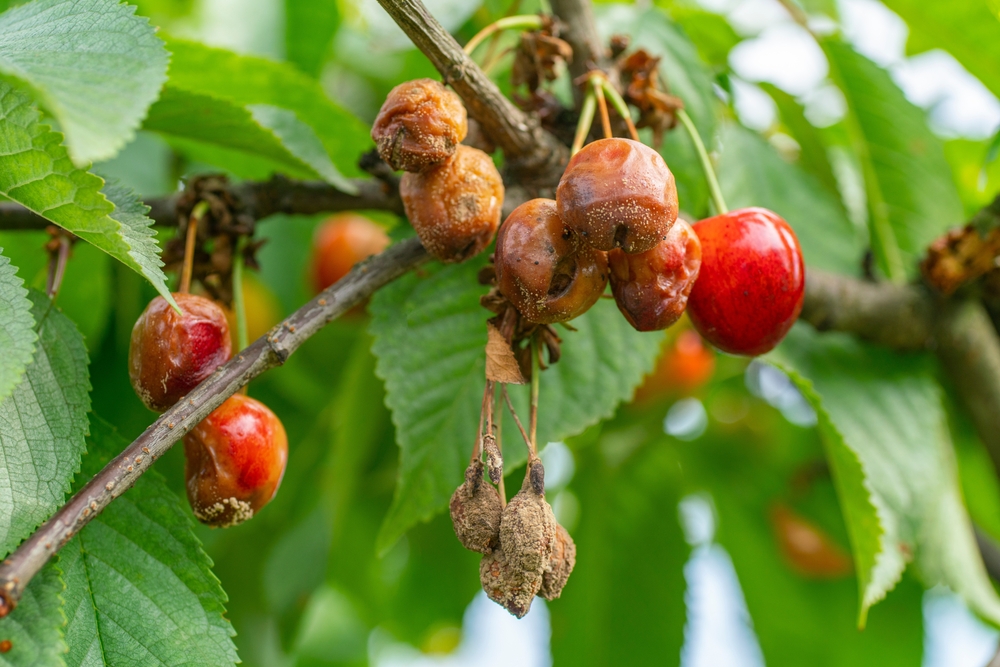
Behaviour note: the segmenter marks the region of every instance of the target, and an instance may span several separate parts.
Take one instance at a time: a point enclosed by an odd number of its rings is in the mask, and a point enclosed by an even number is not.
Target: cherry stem
[[[237,328],[237,345],[240,352],[249,345],[246,311],[246,306],[243,285],[244,267],[245,263],[244,252],[247,240],[245,236],[240,236],[237,242],[232,272],[233,292],[233,305]]]
[[[531,388],[531,397],[529,423],[531,447],[530,448],[533,454],[537,457],[537,431],[540,379],[540,366],[539,359],[540,349],[536,335],[530,339],[532,365]]]
[[[209,204],[204,201],[200,201],[194,208],[188,222],[185,243],[184,261],[178,291],[185,294],[189,292],[192,279],[194,257],[197,234],[197,229],[201,219],[208,210]]]
[[[502,394],[508,408],[525,442],[529,455],[529,461],[538,457],[532,441],[525,429],[522,423],[517,415],[505,386],[502,388]]]
[[[676,114],[690,137],[698,155],[709,189],[711,197],[718,214],[726,214],[729,210],[723,198],[717,178],[708,153],[698,131],[690,117],[684,109],[677,109]]]
[[[482,440],[484,435],[483,428],[486,421],[486,416],[492,404],[492,397],[490,391],[492,385],[492,381],[487,381],[484,387],[484,392],[481,404],[481,409],[478,428],[474,445],[470,459],[470,464],[478,459],[482,453]]]
[[[502,18],[484,28],[471,39],[462,49],[468,56],[487,38],[494,34],[504,30],[514,29],[527,30],[540,30],[543,26],[543,20],[541,16],[537,15],[519,15]]]
[[[637,130],[632,118],[627,104],[622,96],[606,77],[602,77],[601,84],[604,93],[618,114],[622,117],[626,124],[631,138],[635,141],[640,141]]]
[[[577,153],[582,148],[588,134],[592,125],[596,108],[596,96],[592,86],[588,86],[584,99],[573,143],[571,149],[571,157]]]
[[[57,237],[58,239],[58,249],[52,253],[50,260],[46,291],[50,300],[54,300],[57,296],[62,283],[72,244],[69,236],[64,233],[59,233]]]
[[[498,419],[495,425],[495,440],[498,452],[501,458],[503,454],[502,449],[502,414],[500,419]],[[501,500],[501,506],[506,507],[507,501],[505,489],[505,485],[504,474],[501,474],[498,486],[498,490]],[[491,395],[491,406],[493,405],[492,401],[496,399],[496,412],[501,412],[499,404],[500,396]]]
[[[596,98],[597,106],[599,110],[604,138],[612,138],[613,134],[607,104],[604,93],[604,88],[601,80],[604,77],[598,76],[593,76],[590,81],[592,89]]]

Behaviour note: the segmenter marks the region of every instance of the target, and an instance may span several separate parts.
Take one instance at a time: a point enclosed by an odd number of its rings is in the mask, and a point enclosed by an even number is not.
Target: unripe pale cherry
[[[389,244],[389,237],[381,227],[366,217],[352,212],[330,216],[319,226],[315,232],[311,265],[313,287],[317,293],[343,278],[357,263],[371,256],[382,252]]]

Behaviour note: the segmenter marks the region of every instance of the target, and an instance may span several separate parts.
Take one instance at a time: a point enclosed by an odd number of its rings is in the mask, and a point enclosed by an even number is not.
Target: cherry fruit
[[[145,405],[154,411],[163,412],[175,404],[231,357],[232,349],[229,327],[224,310],[216,303],[204,297],[183,293],[173,293],[174,298],[183,313],[177,313],[162,296],[154,298],[133,326],[129,351],[129,373],[132,386]]]
[[[639,331],[651,331],[664,329],[675,323],[683,313],[701,266],[701,247],[698,237],[686,222],[679,221],[669,231],[666,238],[651,249],[642,253],[629,254],[617,248],[608,253],[612,291],[619,309],[631,325]]]
[[[459,97],[440,83],[431,79],[419,79],[400,84],[390,91],[373,125],[371,135],[383,160],[395,169],[413,172],[420,172],[443,162],[452,156],[468,131],[467,113]]]
[[[424,246],[431,255],[446,263],[465,261],[484,250],[492,240],[499,224],[504,194],[504,188],[501,177],[489,155],[477,149],[462,145],[447,162],[421,173],[405,173],[400,184],[400,193],[407,216]]]
[[[749,208],[734,211],[698,222],[693,227],[702,245],[702,262],[699,275],[689,299],[687,312],[699,333],[714,346],[731,354],[758,355],[774,349],[797,319],[803,304],[805,275],[801,250],[792,228],[777,214],[763,208]]]
[[[316,292],[322,291],[342,278],[359,262],[371,256],[382,252],[389,244],[389,237],[382,228],[366,217],[353,213],[345,213],[329,217],[317,228],[314,239],[313,254],[311,265],[313,286]]]
[[[546,324],[570,320],[585,312],[594,305],[604,291],[608,277],[608,265],[606,253],[587,247],[579,247],[575,234],[564,226],[558,214],[556,202],[548,199],[533,199],[519,206],[509,215],[499,231],[494,259],[499,290],[529,322]]]
[[[629,254],[648,251],[664,239],[677,218],[678,206],[675,180],[664,160],[657,152],[641,143],[628,139],[610,138],[591,142],[571,158],[557,189],[559,214],[565,224],[581,235],[583,243],[600,250],[608,251],[619,247]]]
[[[853,564],[850,556],[821,528],[784,505],[778,504],[771,508],[770,519],[777,544],[788,564],[802,576],[817,579],[831,579],[850,575],[853,570]]]
[[[287,457],[287,436],[283,425],[274,413],[260,402],[236,393],[225,401],[184,437],[185,473],[189,502],[196,517],[202,522],[215,527],[228,527],[249,519],[274,497],[284,473]]]

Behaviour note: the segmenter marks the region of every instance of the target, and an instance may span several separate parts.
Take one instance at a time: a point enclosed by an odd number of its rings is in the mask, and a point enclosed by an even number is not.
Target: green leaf
[[[670,482],[679,466],[666,447],[643,447],[620,467],[593,451],[581,452],[577,476],[570,485],[580,502],[580,525],[571,531],[577,546],[578,562],[560,598],[548,606],[552,620],[552,650],[555,665],[679,665],[684,638],[685,594],[684,565],[690,553],[679,524],[677,509],[679,484]]]
[[[296,65],[305,73],[317,77],[330,50],[334,35],[340,23],[340,11],[336,2],[316,2],[312,0],[285,0],[285,34],[286,56],[288,60]]]
[[[11,642],[11,650],[5,654],[0,654],[0,667],[63,667],[67,646],[63,636],[66,623],[61,592],[64,588],[60,568],[50,562],[32,580],[25,590],[20,602],[10,616],[0,621],[0,632],[3,638]]]
[[[321,141],[333,163],[344,173],[350,176],[359,174],[356,164],[359,155],[371,147],[368,128],[327,96],[318,82],[290,65],[252,56],[246,56],[180,39],[168,38],[167,44],[172,56],[169,81],[171,86],[195,93],[223,98],[239,106],[265,104],[293,111],[299,120],[312,128]]]
[[[55,117],[66,136],[69,155],[77,166],[84,167],[89,162],[110,158],[129,141],[166,78],[168,54],[147,19],[135,16],[135,7],[112,0],[37,0],[0,14],[0,72],[27,84],[44,107]]]
[[[35,354],[27,369],[25,378],[0,405],[0,554],[7,554],[62,504],[85,447],[84,439],[88,426],[86,414],[90,410],[88,360],[82,337],[73,323],[54,307],[45,295],[33,291],[28,293],[33,305],[32,314],[39,327]]]
[[[4,350],[0,358],[0,404],[23,378],[26,367],[30,362],[34,352],[37,335],[34,329],[34,319],[31,313],[31,303],[27,298],[27,291],[23,286],[23,281],[17,276],[16,267],[12,266],[8,258],[0,254],[0,350]]]
[[[408,275],[380,291],[372,301],[370,330],[375,339],[372,349],[378,359],[377,374],[386,381],[387,399],[397,431],[401,460],[396,494],[379,539],[379,549],[384,552],[414,523],[428,519],[445,506],[461,479],[475,438],[485,378],[486,319],[491,315],[478,304],[484,290],[475,277],[486,260],[482,257],[458,266],[431,266],[419,276]],[[653,365],[662,336],[635,332],[623,319],[612,301],[603,299],[587,313],[571,323],[578,331],[563,334],[562,359],[541,375],[538,440],[542,443],[566,438],[611,415],[620,402],[630,397],[634,388]],[[505,422],[505,468],[511,470],[525,459],[525,451],[512,421]],[[509,387],[520,414],[527,418],[527,387]]]
[[[715,68],[722,70],[728,69],[728,53],[742,40],[723,16],[694,6],[678,3],[669,7],[669,12],[695,45],[703,59]]]
[[[927,585],[944,584],[964,597],[971,609],[992,622],[1000,625],[1000,602],[985,572],[960,491],[952,444],[933,365],[928,355],[898,354],[866,344],[840,334],[818,334],[803,326],[797,327],[772,357],[793,379],[816,409],[854,551],[860,591],[862,624],[868,609],[895,586],[912,554]]]
[[[168,301],[172,301],[162,272],[155,239],[148,229],[152,222],[136,214],[137,206],[123,190],[112,187],[103,192],[104,182],[98,177],[73,166],[61,144],[62,136],[39,122],[39,114],[26,94],[16,90],[6,83],[0,81],[0,193],[103,250],[149,280]],[[123,212],[115,212],[115,205],[106,195],[111,196],[127,209]]]
[[[66,584],[65,609],[69,620],[65,636],[70,648],[66,667],[89,666],[128,667],[135,664],[220,666],[238,663],[230,622],[224,617],[226,596],[211,569],[211,562],[193,532],[193,522],[181,502],[167,487],[159,473],[151,470],[137,480],[135,486],[104,510],[60,551],[60,563]],[[128,444],[108,423],[94,417],[82,479],[93,476]]]
[[[782,159],[771,145],[756,133],[734,124],[727,124],[722,133],[723,150],[718,167],[719,184],[730,207],[762,206],[778,212],[793,227],[802,248],[807,265],[814,268],[856,275],[859,269],[862,252],[860,240],[839,201],[821,186],[814,177]]]
[[[907,51],[912,54],[939,48],[947,50],[968,70],[996,95],[1000,95],[1000,73],[996,66],[1000,56],[1000,22],[985,0],[952,0],[946,3],[926,2],[919,0],[886,0],[885,4],[905,20],[909,28]]]
[[[880,269],[892,280],[901,281],[916,274],[917,263],[929,243],[950,227],[963,222],[962,207],[940,140],[928,129],[924,112],[908,101],[887,72],[842,42],[828,38],[822,45],[829,59],[831,76],[846,96],[848,112],[847,123],[853,147],[861,162],[867,193],[872,247]]]

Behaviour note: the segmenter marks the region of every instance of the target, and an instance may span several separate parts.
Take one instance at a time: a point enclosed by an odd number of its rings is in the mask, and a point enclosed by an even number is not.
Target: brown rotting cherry
[[[582,314],[594,305],[604,291],[608,278],[607,253],[579,245],[576,233],[564,226],[558,214],[556,201],[546,199],[535,199],[518,206],[508,217],[499,230],[494,260],[498,286],[501,293],[529,322],[546,324],[567,321]]]
[[[373,125],[371,135],[377,146],[381,158],[394,169],[412,172],[420,172],[439,164],[451,157],[468,132],[467,112],[459,97],[439,82],[425,78],[402,83],[390,91]]]
[[[280,484],[286,466],[288,445],[285,429],[276,415],[259,401],[236,393],[226,400],[184,437],[185,475],[189,502],[196,517],[202,522],[215,527],[233,526],[252,517],[273,498]]]
[[[559,215],[567,226],[581,235],[583,243],[600,250],[608,251],[619,247],[627,253],[646,252],[664,239],[677,218],[678,206],[675,180],[662,157],[655,151],[639,142],[620,138],[609,138],[591,142],[571,158],[557,188]]]
[[[204,297],[183,293],[174,293],[173,297],[183,312],[177,313],[161,295],[153,299],[136,322],[132,331],[129,350],[129,373],[132,386],[145,405],[154,411],[163,412],[175,404],[230,358],[232,351],[230,332],[225,312],[218,304]]]
[[[431,255],[446,263],[465,261],[483,251],[492,240],[500,221],[504,192],[502,179],[489,155],[477,149],[462,145],[448,161],[425,172],[404,174],[400,186],[400,193],[407,216],[421,241]]]

